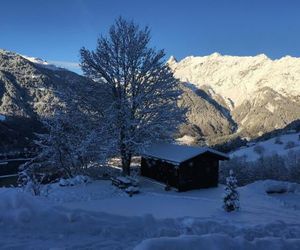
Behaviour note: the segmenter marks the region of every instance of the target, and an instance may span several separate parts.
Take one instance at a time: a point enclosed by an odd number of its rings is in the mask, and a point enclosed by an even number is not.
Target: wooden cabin
[[[162,182],[178,189],[178,191],[185,191],[193,189],[205,188],[218,186],[219,168],[219,160],[229,160],[229,157],[225,154],[207,147],[194,147],[182,145],[170,144],[153,144],[143,151],[141,162],[141,175]]]

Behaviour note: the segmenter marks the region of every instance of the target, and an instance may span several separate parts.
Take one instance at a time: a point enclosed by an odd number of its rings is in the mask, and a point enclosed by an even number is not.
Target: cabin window
[[[193,161],[192,163],[191,161],[189,164],[190,167],[193,167],[194,165]]]

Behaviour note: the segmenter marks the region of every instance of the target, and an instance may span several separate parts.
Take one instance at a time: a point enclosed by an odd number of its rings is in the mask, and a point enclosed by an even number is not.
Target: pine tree
[[[237,190],[237,180],[235,176],[234,175],[233,170],[230,170],[229,175],[230,176],[226,178],[226,184],[224,197],[223,199],[224,203],[223,207],[225,211],[229,212],[234,211],[239,209],[239,194]]]

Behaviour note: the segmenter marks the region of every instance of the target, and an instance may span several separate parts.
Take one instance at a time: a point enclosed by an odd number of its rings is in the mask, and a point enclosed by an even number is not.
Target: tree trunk
[[[58,149],[59,156],[59,160],[62,168],[65,172],[67,174],[68,178],[71,178],[72,176],[70,169],[66,167],[63,161],[63,158],[62,153],[60,149]]]
[[[122,172],[123,176],[125,176],[130,175],[130,167],[131,159],[132,155],[129,149],[128,150],[128,145],[126,145],[125,141],[124,143],[125,139],[125,129],[124,125],[121,126],[120,135],[121,142],[120,145],[120,150],[122,165]]]
[[[121,152],[122,168],[122,174],[125,176],[130,175],[130,171],[131,157],[131,153],[124,151],[122,152]]]

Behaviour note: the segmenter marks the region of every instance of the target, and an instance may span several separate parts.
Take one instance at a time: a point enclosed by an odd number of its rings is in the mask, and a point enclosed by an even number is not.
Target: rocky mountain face
[[[188,124],[184,125],[181,129],[181,134],[196,137],[210,136],[211,135],[215,136],[219,136],[231,134],[236,130],[236,123],[231,117],[228,109],[221,105],[214,99],[202,89],[191,89],[189,85],[183,84],[182,88],[184,91],[181,99],[179,104],[184,106],[188,108]]]
[[[278,60],[272,60],[264,55],[260,55],[252,57],[223,56],[217,53],[211,55],[202,57],[188,57],[178,62],[173,56],[169,59],[168,63],[175,75],[188,89],[183,96],[182,103],[190,108],[189,120],[190,124],[188,126],[198,130],[212,144],[223,142],[231,138],[239,137],[243,138],[252,139],[274,130],[283,128],[294,121],[300,119],[300,58],[295,58],[287,56]],[[182,131],[187,132],[189,127],[184,127]],[[190,133],[193,137],[194,132]]]
[[[0,50],[0,114],[3,118],[0,122],[0,151],[7,147],[9,148],[22,147],[28,144],[33,132],[36,132],[40,126],[38,118],[52,114],[55,103],[62,102],[61,97],[64,93],[76,96],[79,98],[93,97],[98,98],[93,87],[95,83],[92,81],[67,70],[50,65],[40,60],[29,60],[22,56],[15,53],[9,52],[4,50]]]

